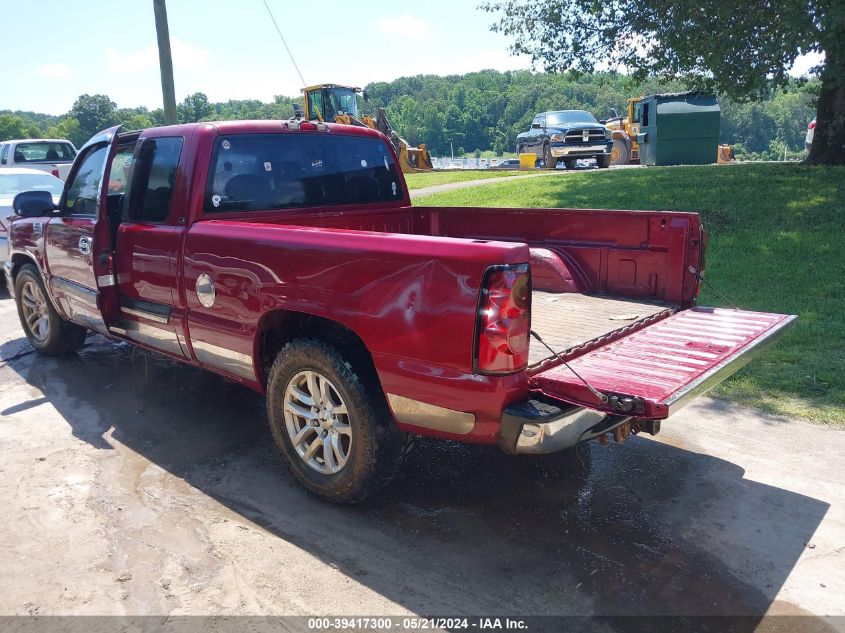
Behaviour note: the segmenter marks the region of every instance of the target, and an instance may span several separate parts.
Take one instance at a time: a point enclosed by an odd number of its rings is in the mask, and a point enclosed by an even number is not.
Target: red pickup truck
[[[620,441],[633,432],[658,432],[660,421],[736,370],[795,320],[793,316],[695,306],[707,242],[697,213],[553,209],[444,208],[412,206],[393,147],[387,138],[367,128],[294,121],[215,122],[123,132],[114,127],[92,138],[78,153],[58,208],[46,192],[24,192],[15,199],[6,277],[28,339],[40,353],[52,355],[78,350],[91,330],[221,374],[265,395],[271,432],[290,471],[309,490],[338,503],[360,500],[389,480],[417,434],[494,445],[514,454],[548,453],[612,432]]]

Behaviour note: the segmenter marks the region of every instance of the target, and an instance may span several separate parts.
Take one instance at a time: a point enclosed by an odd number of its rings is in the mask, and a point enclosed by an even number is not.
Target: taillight
[[[813,130],[816,126],[816,121],[815,119],[811,121],[808,126],[808,130]]]
[[[57,178],[60,178],[59,171],[58,169],[53,169],[51,172],[52,175]]]
[[[530,271],[528,263],[519,265],[494,266],[487,269],[483,282],[479,306],[475,360],[477,372],[487,374],[507,374],[522,370],[527,366],[530,337],[530,316],[531,290]]]

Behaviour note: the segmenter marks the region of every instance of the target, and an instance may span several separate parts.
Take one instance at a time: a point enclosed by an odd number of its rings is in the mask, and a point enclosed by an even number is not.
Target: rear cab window
[[[72,162],[77,153],[69,143],[63,142],[58,142],[36,141],[16,144],[14,154],[14,163]]]
[[[279,133],[275,134],[235,134],[218,137],[215,144],[205,197],[205,211],[209,214],[401,201],[404,196],[397,165],[391,152],[380,138],[345,135],[334,133]]]

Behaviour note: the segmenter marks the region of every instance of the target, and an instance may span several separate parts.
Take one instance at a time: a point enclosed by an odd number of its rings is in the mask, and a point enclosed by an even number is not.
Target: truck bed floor
[[[554,293],[534,291],[532,295],[532,327],[555,352],[563,353],[581,345],[630,326],[663,311],[669,311],[676,306],[667,302],[638,300],[589,295],[576,293]],[[529,350],[529,365],[535,365],[553,356],[547,348],[532,338]]]

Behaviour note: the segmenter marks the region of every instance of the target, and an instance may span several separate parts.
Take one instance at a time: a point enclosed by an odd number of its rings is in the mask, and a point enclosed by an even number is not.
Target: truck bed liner
[[[626,328],[664,311],[668,314],[675,306],[669,302],[637,300],[573,293],[556,293],[533,291],[532,296],[532,329],[538,333],[548,345],[557,352],[564,354],[571,349]],[[533,366],[553,356],[544,345],[532,339],[529,351],[529,365]]]

